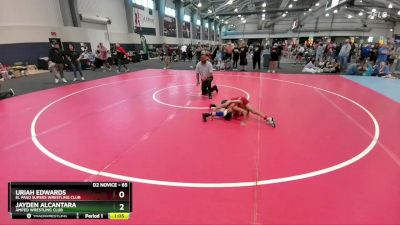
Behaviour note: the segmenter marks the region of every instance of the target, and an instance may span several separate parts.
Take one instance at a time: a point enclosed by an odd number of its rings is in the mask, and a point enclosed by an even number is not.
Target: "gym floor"
[[[161,63],[152,61],[132,65],[138,70],[114,76],[106,73],[84,72],[90,80],[69,85],[54,85],[49,74],[12,80],[6,85],[13,86],[19,81],[19,87],[27,92],[42,90],[0,101],[0,118],[3,130],[0,145],[1,181],[96,181],[125,180],[133,182],[133,212],[130,221],[78,221],[86,224],[400,224],[400,145],[398,139],[400,132],[399,80],[388,80],[372,77],[346,77],[335,75],[319,75],[254,72],[214,72],[215,80],[221,91],[210,100],[200,95],[195,83],[193,70],[186,70],[188,63],[175,64],[176,69],[148,69],[147,63]],[[234,96],[246,96],[253,107],[275,117],[278,126],[274,129],[253,115],[245,124],[240,119],[231,121],[217,120],[202,122],[201,113],[208,111],[208,105]],[[1,224],[76,224],[77,221],[50,221],[9,220],[5,197],[0,207]],[[0,195],[7,196],[7,185],[0,185]],[[289,70],[297,65],[289,65],[280,71]]]

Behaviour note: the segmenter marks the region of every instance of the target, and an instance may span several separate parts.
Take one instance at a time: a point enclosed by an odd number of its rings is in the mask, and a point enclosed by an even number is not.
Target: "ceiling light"
[[[304,12],[304,15],[306,15],[306,12]]]
[[[225,21],[225,24],[228,24],[228,21]]]
[[[288,12],[289,11],[284,12],[287,14]]]
[[[391,33],[393,30],[394,29],[390,29]]]
[[[351,19],[352,17],[352,15],[348,15],[348,19]]]
[[[202,3],[200,1],[197,5],[197,7],[201,8],[202,7]]]
[[[210,9],[208,9],[208,13],[212,13],[212,10]]]
[[[264,16],[262,19],[263,20],[265,20]]]
[[[239,17],[241,17],[240,13],[238,16]]]
[[[318,7],[320,4],[319,2],[318,2],[314,5]]]
[[[262,7],[266,7],[266,3],[265,1],[262,5]]]
[[[400,15],[400,9],[397,14]]]
[[[219,19],[219,16],[216,16],[217,19]]]
[[[262,14],[263,17],[265,17],[265,14]]]
[[[328,17],[329,17],[329,13],[326,13],[325,16]]]
[[[291,3],[288,7],[288,8],[292,8],[293,6]]]
[[[336,14],[337,12],[338,14],[338,10],[336,9],[332,12]]]
[[[235,7],[234,12],[238,12],[238,9],[236,8]]]
[[[267,10],[263,9],[262,12],[265,12]]]
[[[312,11],[311,7],[308,11]]]
[[[388,6],[388,8],[392,9],[393,7],[392,3],[391,2]]]
[[[229,5],[231,5],[233,2],[233,0],[230,0],[226,3]]]
[[[373,20],[374,20],[374,16],[370,16],[370,19]]]
[[[361,0],[358,2],[362,3],[364,1]]]
[[[363,12],[359,12],[359,14],[357,15],[362,16],[363,14]]]
[[[246,23],[246,20],[243,20],[242,23]]]
[[[243,22],[244,18],[244,17],[242,17],[241,19]]]
[[[297,2],[299,0],[294,0],[294,2]]]
[[[374,8],[370,11],[374,12],[378,11]]]
[[[283,15],[282,13],[282,17],[286,17],[286,16],[285,12]]]

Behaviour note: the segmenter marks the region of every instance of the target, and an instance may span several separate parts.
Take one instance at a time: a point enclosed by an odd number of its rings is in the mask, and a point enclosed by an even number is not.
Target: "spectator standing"
[[[187,45],[185,44],[183,44],[180,49],[181,50],[182,60],[185,61],[186,61],[187,55]]]
[[[238,64],[240,53],[239,49],[237,45],[235,45],[233,52],[233,70],[237,70],[238,66]]]
[[[316,61],[317,63],[322,62],[324,57],[323,57],[325,49],[322,42],[319,44],[318,45],[316,51]]]
[[[346,39],[340,50],[338,57],[339,57],[339,61],[341,69],[342,70],[343,70],[347,69],[347,65],[348,59],[350,56],[351,46],[348,39]]]
[[[261,55],[262,49],[260,44],[258,42],[254,48],[252,60],[253,62],[253,69],[254,71],[257,63],[258,65],[258,70],[260,70]]]
[[[65,54],[60,48],[59,44],[57,43],[53,45],[52,46],[49,52],[49,67],[53,72],[55,77],[55,81],[56,85],[58,83],[60,79],[65,83],[68,81],[64,78],[64,66]]]
[[[270,52],[270,56],[269,67],[267,72],[270,72],[275,73],[276,67],[277,69],[277,65],[279,58],[279,50],[276,43],[275,43],[271,49]]]
[[[72,44],[69,44],[68,50],[66,55],[67,55],[68,60],[71,68],[73,71],[74,77],[73,81],[76,81],[77,79],[77,71],[79,72],[81,79],[81,80],[85,80],[85,79],[82,72],[80,60],[82,59],[82,54],[78,53]]]
[[[377,62],[379,63],[382,62],[387,62],[388,60],[389,50],[386,44],[382,44],[378,50]]]
[[[242,42],[240,47],[239,50],[240,53],[239,54],[240,61],[239,64],[241,67],[241,71],[245,71],[246,69],[247,64],[248,64],[247,60],[247,56],[248,48],[246,44],[247,43]]]

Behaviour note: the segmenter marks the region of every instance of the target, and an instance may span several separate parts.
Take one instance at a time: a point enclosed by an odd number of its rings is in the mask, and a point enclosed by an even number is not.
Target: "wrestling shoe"
[[[268,124],[274,128],[276,128],[276,124],[274,118],[272,117],[268,117],[265,119]]]
[[[217,104],[210,104],[209,109],[211,109],[217,106],[215,105]]]
[[[218,87],[215,85],[215,90],[217,94],[219,91]]]
[[[207,118],[212,115],[209,113],[203,113],[202,116],[204,122],[207,122]]]
[[[15,95],[15,93],[13,89],[11,87],[9,90],[10,95],[13,96]]]

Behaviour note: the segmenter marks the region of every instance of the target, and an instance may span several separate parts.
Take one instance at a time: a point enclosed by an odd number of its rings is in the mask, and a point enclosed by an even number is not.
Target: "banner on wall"
[[[201,27],[197,25],[196,28],[196,39],[202,40],[201,39]]]
[[[164,16],[164,27],[163,32],[164,36],[171,37],[175,37],[177,36],[176,27],[176,19],[172,17],[166,16]]]
[[[151,9],[145,8],[143,10],[139,8],[134,8],[134,32],[138,34],[148,35],[152,35],[155,36],[156,34],[156,19]]]
[[[191,36],[191,34],[190,29],[191,31],[191,26],[190,22],[183,22],[182,25],[182,29],[183,35],[182,33],[183,38],[190,38]]]

